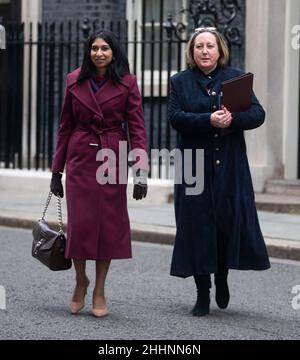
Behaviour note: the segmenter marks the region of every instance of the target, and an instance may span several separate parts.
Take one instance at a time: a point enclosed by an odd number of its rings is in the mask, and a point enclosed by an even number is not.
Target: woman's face
[[[217,66],[218,60],[220,55],[215,35],[209,32],[203,32],[198,35],[195,40],[194,45],[193,56],[194,54],[194,60],[196,64],[200,70],[207,74],[213,71]]]
[[[92,44],[91,48],[90,55],[91,60],[95,66],[98,74],[100,75],[105,74],[106,70],[108,66],[111,62],[113,57],[113,53],[108,43],[107,43],[101,38],[96,38]]]

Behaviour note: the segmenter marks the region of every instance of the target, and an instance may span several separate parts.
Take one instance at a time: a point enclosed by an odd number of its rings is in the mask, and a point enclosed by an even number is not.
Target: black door
[[[21,18],[21,0],[0,0],[0,21],[4,26],[9,23],[14,22],[20,22]]]
[[[300,99],[298,99],[298,113],[299,119],[298,123],[299,125],[298,134],[298,179],[300,179]],[[300,73],[300,61],[299,63],[299,75]],[[300,82],[299,84],[299,95],[300,93]],[[299,57],[300,55],[300,48],[299,50]]]
[[[299,119],[298,122],[299,126],[298,133],[298,179],[300,179],[300,99],[298,99],[298,115]],[[300,61],[299,63],[299,75],[300,73]],[[300,81],[299,83],[299,95],[300,93]],[[299,49],[299,58],[300,56],[300,47]],[[300,12],[299,14],[299,20],[300,18]]]
[[[11,165],[15,166],[13,159],[16,152],[16,147],[21,147],[20,137],[16,140],[14,136],[16,129],[16,124],[21,124],[22,120],[21,110],[22,106],[21,96],[22,90],[22,76],[17,77],[13,74],[20,74],[22,67],[22,60],[23,56],[22,45],[16,47],[11,45],[11,39],[15,40],[12,30],[16,27],[12,25],[17,23],[20,29],[21,11],[21,0],[0,0],[0,23],[6,28],[6,49],[0,50],[0,138],[0,166],[10,167]]]

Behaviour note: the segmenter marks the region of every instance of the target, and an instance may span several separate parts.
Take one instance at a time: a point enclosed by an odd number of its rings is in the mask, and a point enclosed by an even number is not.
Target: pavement
[[[172,252],[172,246],[137,242],[132,243],[133,259],[112,261],[105,287],[109,316],[102,318],[95,318],[92,314],[92,296],[95,279],[95,261],[87,261],[87,274],[91,282],[88,290],[84,309],[77,316],[70,316],[68,305],[74,288],[74,268],[67,271],[52,272],[32,258],[30,250],[32,238],[30,230],[0,227],[0,324],[1,354],[5,351],[3,340],[97,340],[94,348],[90,343],[87,350],[77,352],[84,358],[110,358],[109,354],[98,357],[97,348],[108,340],[144,340],[151,340],[155,344],[163,340],[187,340],[300,340],[300,310],[297,304],[297,290],[299,282],[300,262],[271,258],[271,268],[266,271],[231,271],[229,276],[230,298],[229,307],[225,310],[218,309],[215,300],[215,285],[211,290],[210,315],[196,319],[191,313],[196,297],[196,290],[193,277],[183,279],[169,275]],[[33,347],[43,355],[52,351],[58,345],[48,346],[35,344],[29,348],[31,354]],[[22,346],[10,346],[9,353],[16,349],[20,358],[26,354],[26,344],[22,342]],[[197,360],[196,354],[186,352],[184,356],[190,355]],[[1,289],[5,291],[6,296],[1,300]],[[206,352],[201,345],[201,356]],[[145,358],[139,353],[136,358]],[[284,351],[286,359],[289,352]],[[118,359],[126,359],[120,355]]]
[[[49,187],[50,173],[10,171],[0,170],[0,225],[12,227],[32,229],[37,220],[41,217]],[[298,197],[263,194],[256,194],[257,207],[270,209],[275,212],[259,211],[258,214],[261,227],[270,256],[280,258],[300,261],[300,216],[297,212],[300,207],[300,201]],[[132,182],[128,186],[128,209],[131,222],[132,239],[139,241],[161,244],[173,244],[176,230],[173,204],[166,202],[171,198],[170,193],[173,187],[169,183],[150,181],[148,194],[147,198],[141,201],[132,200]],[[45,219],[54,227],[57,222],[55,201],[52,201]],[[64,225],[67,219],[65,197],[62,204]],[[289,213],[277,212],[289,209]]]

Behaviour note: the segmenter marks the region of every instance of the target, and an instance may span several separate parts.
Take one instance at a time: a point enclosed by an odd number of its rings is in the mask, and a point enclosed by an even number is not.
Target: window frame
[[[134,47],[130,45],[134,40],[134,26],[136,20],[137,22],[137,59],[141,59],[142,51],[142,32],[143,26],[142,22],[143,6],[143,0],[127,0],[126,16],[128,21],[128,57],[130,65],[134,63]],[[160,96],[167,97],[168,70],[162,70],[161,74],[162,84],[159,83],[160,73],[160,69],[154,69],[153,74],[151,69],[145,69],[143,74],[144,86],[143,92],[144,96],[151,96],[151,92],[156,97]],[[137,61],[136,68],[136,74],[139,86],[141,86],[142,80],[142,76],[141,61]],[[181,55],[181,70],[185,69],[185,51],[182,46]],[[187,17],[186,13],[182,13],[180,21],[187,26]],[[187,4],[187,0],[175,0],[181,2],[181,7],[186,8]],[[145,24],[145,28],[151,29],[152,23],[147,21]],[[154,27],[160,28],[160,22],[155,20]],[[171,75],[175,74],[178,70],[171,70]],[[163,18],[166,19],[168,14],[163,14]],[[152,74],[153,76],[153,85],[151,81]],[[178,25],[175,21],[174,25]]]

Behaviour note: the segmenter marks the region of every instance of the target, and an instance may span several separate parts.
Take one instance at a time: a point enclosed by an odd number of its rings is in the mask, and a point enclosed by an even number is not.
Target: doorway
[[[21,0],[0,0],[0,21],[4,26],[8,24],[9,23],[16,22],[20,22],[21,18]]]
[[[19,115],[13,110],[21,108],[20,96],[22,91],[22,78],[20,77],[16,78],[11,75],[14,74],[21,70],[22,61],[22,46],[17,46],[21,51],[16,52],[9,43],[11,32],[10,30],[13,26],[21,21],[21,0],[0,0],[0,24],[4,26],[6,30],[6,49],[0,50],[0,115],[0,164],[4,163],[9,164],[8,157],[9,154],[13,154],[14,146],[12,146],[13,132],[14,122],[20,122]],[[8,123],[7,119],[11,120]]]

